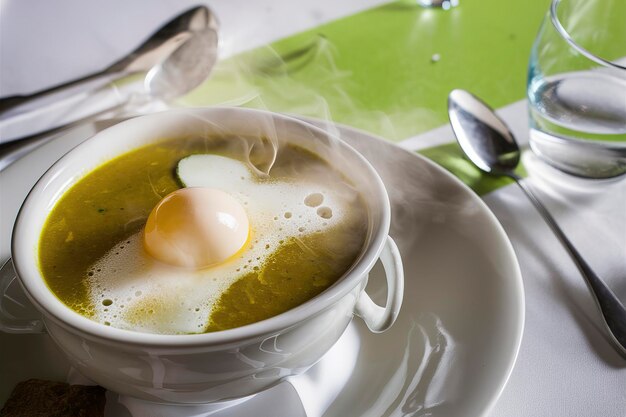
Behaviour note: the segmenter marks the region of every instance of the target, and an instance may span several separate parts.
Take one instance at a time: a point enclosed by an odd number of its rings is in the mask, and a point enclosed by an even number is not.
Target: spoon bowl
[[[450,93],[448,103],[450,120],[458,142],[464,152],[475,165],[484,172],[495,175],[503,175],[510,176],[519,163],[521,153],[513,134],[508,127],[495,113],[488,105],[467,91],[456,89]]]
[[[183,43],[182,43],[162,62],[152,67],[145,77],[144,86],[149,95],[167,101],[185,94],[203,82],[209,75],[217,59],[217,32],[209,27],[193,32]]]
[[[170,59],[176,51],[196,34],[206,31],[216,32],[219,25],[215,17],[206,6],[197,6],[179,14],[156,31],[132,52],[108,67],[104,71],[112,73],[120,72],[131,73],[148,71],[154,67]]]

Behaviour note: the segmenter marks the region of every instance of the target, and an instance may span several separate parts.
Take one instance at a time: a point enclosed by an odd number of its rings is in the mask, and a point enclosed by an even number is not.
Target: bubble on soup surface
[[[329,219],[333,217],[333,213],[331,208],[329,207],[319,207],[317,211],[318,216],[319,216],[324,219]],[[325,225],[325,223],[322,224]]]
[[[313,193],[308,195],[307,195],[304,200],[305,205],[309,206],[310,207],[316,207],[322,204],[324,200],[324,196],[320,193]]]

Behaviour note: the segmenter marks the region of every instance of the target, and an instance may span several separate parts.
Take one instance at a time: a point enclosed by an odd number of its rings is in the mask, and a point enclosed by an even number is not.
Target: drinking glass
[[[608,178],[626,173],[626,0],[552,0],[549,10],[541,26],[533,46],[530,58],[527,89],[530,120],[530,145],[534,152],[545,161],[566,172],[579,176],[595,178]]]

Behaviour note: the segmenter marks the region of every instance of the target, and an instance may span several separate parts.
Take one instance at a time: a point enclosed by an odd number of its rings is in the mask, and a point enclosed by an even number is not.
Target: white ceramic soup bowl
[[[340,337],[354,315],[360,316],[373,332],[382,332],[392,325],[399,312],[403,291],[403,275],[399,251],[388,235],[390,224],[390,206],[383,183],[371,165],[354,149],[325,131],[290,117],[261,111],[238,108],[204,108],[177,110],[135,118],[106,129],[72,150],[51,167],[33,188],[21,208],[14,230],[12,245],[13,260],[19,281],[28,297],[41,314],[45,329],[78,371],[102,386],[115,392],[149,401],[186,404],[220,402],[248,396],[273,386],[285,378],[305,371],[319,360]],[[203,334],[179,335],[150,334],[118,329],[95,322],[73,311],[53,295],[45,283],[38,265],[38,244],[42,228],[50,211],[65,191],[97,166],[123,153],[159,140],[201,134],[208,135],[225,133],[249,136],[272,135],[319,153],[320,144],[329,151],[323,157],[350,168],[344,174],[359,187],[369,213],[368,231],[364,248],[356,262],[337,283],[304,304],[269,319],[229,330]],[[388,286],[387,304],[383,307],[376,305],[364,291],[369,271],[380,257],[385,269]]]

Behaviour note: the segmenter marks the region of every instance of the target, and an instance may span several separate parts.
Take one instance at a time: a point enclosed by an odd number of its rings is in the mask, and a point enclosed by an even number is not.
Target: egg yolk
[[[148,218],[144,231],[143,239],[144,247],[149,254],[158,260],[178,266],[201,268],[216,265],[235,255],[245,245],[249,235],[249,222],[246,212],[240,203],[227,193],[217,189],[198,187],[178,189],[164,197],[154,208]]]

